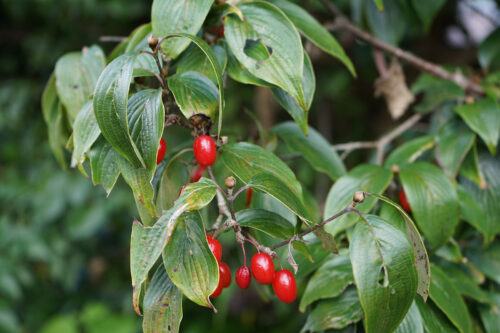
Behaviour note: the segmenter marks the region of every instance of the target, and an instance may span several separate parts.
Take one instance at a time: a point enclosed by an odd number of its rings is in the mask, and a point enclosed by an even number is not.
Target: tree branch
[[[411,53],[389,44],[379,39],[351,23],[348,18],[344,16],[336,6],[327,0],[321,0],[325,7],[336,17],[335,19],[334,26],[348,31],[355,35],[358,38],[363,40],[378,49],[388,53],[416,67],[421,70],[429,73],[439,78],[453,82],[459,86],[467,92],[472,92],[481,95],[485,94],[484,89],[479,85],[466,77],[458,71],[453,73],[446,70],[442,67],[421,58]]]

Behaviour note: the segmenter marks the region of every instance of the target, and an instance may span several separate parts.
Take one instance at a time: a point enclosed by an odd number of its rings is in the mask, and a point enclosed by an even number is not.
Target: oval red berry
[[[164,157],[166,152],[166,148],[167,148],[165,140],[162,137],[160,140],[157,156],[157,160],[156,162],[158,165],[162,161]]]
[[[199,165],[193,170],[190,176],[192,182],[198,182],[201,178],[206,170],[206,167]]]
[[[220,262],[219,266],[219,270],[220,278],[221,279],[223,288],[228,288],[231,283],[231,272],[229,266],[224,262]]]
[[[214,142],[211,136],[203,135],[196,138],[194,142],[193,147],[194,156],[198,163],[202,166],[208,166],[212,165],[215,161],[216,157],[216,147]]]
[[[268,254],[264,253],[259,253],[254,255],[251,261],[251,270],[253,275],[257,282],[264,284],[269,284],[273,282],[275,270],[274,264],[271,258]]]
[[[207,241],[210,249],[213,254],[219,263],[222,257],[222,249],[220,243],[215,239],[214,239],[212,235],[208,234],[207,235]]]
[[[296,297],[297,293],[297,289],[295,277],[293,275],[289,270],[285,269],[276,272],[275,277],[273,283],[273,289],[275,293],[280,300],[285,303],[290,303],[294,301]]]
[[[241,266],[237,271],[235,276],[235,280],[238,286],[242,289],[247,289],[249,286],[251,282],[251,274],[250,269],[246,266]]]
[[[248,190],[246,192],[246,200],[245,207],[248,208],[251,204],[252,199],[253,195],[253,190],[252,188],[248,188]]]
[[[405,194],[404,190],[401,190],[399,193],[399,201],[404,210],[408,212],[409,213],[411,212],[411,208],[407,200],[406,194]]]

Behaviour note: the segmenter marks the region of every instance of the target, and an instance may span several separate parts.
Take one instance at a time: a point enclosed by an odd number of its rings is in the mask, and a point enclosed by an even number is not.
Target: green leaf
[[[330,255],[329,259],[316,271],[307,284],[306,288],[300,302],[299,308],[301,312],[304,312],[307,306],[320,299],[330,298],[339,296],[349,285],[354,283],[354,280],[351,263],[347,251],[343,251],[338,255]]]
[[[220,158],[226,167],[237,177],[245,183],[249,182],[251,178],[260,173],[270,173],[287,185],[297,197],[302,198],[302,189],[301,185],[297,180],[294,173],[285,163],[272,153],[259,146],[244,142],[229,144],[223,147],[219,151]]]
[[[406,316],[399,326],[394,333],[424,333],[423,321],[418,308],[414,300]]]
[[[461,218],[467,222],[482,233],[485,241],[490,240],[495,236],[488,231],[491,229],[495,229],[495,225],[490,225],[488,220],[486,216],[486,212],[482,210],[479,204],[466,189],[462,186],[458,185],[457,190],[458,196],[460,204],[460,208]],[[478,187],[469,183],[468,187]],[[485,190],[477,189],[479,195],[479,193]]]
[[[482,322],[487,333],[493,333],[497,331],[500,326],[500,317],[498,312],[500,308],[500,293],[489,293],[489,296],[494,305],[486,306],[488,305],[482,305],[479,307],[479,311]]]
[[[156,167],[156,163],[159,144],[163,132],[165,116],[162,100],[162,89],[153,90],[149,89],[140,91],[132,96],[129,100],[127,109],[127,114],[130,130],[130,134],[134,143],[142,157],[148,170],[154,171]]]
[[[403,233],[380,218],[372,215],[366,215],[370,228],[364,221],[357,224],[352,235],[349,249],[354,276],[360,301],[364,311],[364,325],[367,333],[376,332],[391,332],[395,330],[404,318],[413,301],[417,288],[418,280],[417,271],[414,265],[414,257],[413,248]]]
[[[310,164],[313,168],[328,175],[333,181],[347,173],[344,165],[337,153],[332,147],[330,143],[318,132],[312,128],[310,128],[309,135],[306,137],[299,127],[299,126],[292,122],[285,122],[275,127],[272,132],[276,133],[284,140],[291,151],[296,153],[300,153]]]
[[[229,47],[226,43],[226,51],[228,58],[227,69],[227,73],[230,78],[238,82],[245,84],[250,84],[258,86],[271,87],[275,86],[263,80],[258,78],[252,74],[246,69],[244,65],[242,65],[231,51]],[[304,110],[301,107],[300,110]],[[301,113],[296,113],[299,115]]]
[[[462,295],[473,299],[478,302],[483,303],[491,303],[491,301],[488,297],[487,293],[482,289],[479,286],[472,276],[469,275],[462,270],[456,265],[449,265],[449,264],[442,268],[446,271],[447,277],[452,281],[457,291]]]
[[[391,152],[384,164],[386,167],[390,167],[393,165],[402,165],[412,163],[416,160],[427,150],[433,148],[435,144],[433,136],[429,135],[428,136],[424,136],[413,139],[405,143]]]
[[[448,242],[437,250],[435,253],[438,256],[448,261],[458,263],[462,262],[465,260],[461,252],[459,244],[452,238],[451,238],[449,242]]]
[[[462,163],[475,141],[475,135],[469,130],[466,127],[462,122],[456,121],[448,121],[440,127],[436,136],[436,158],[439,164],[448,176],[453,179],[455,178]]]
[[[440,10],[446,2],[446,0],[412,0],[412,5],[416,12],[423,25],[425,31],[428,31],[436,15]]]
[[[479,135],[486,144],[492,154],[496,154],[496,150],[498,142],[500,129],[500,108],[498,104],[495,100],[489,98],[485,98],[479,100],[472,104],[467,104],[455,107],[455,111],[459,114],[469,127]]]
[[[127,106],[130,82],[132,77],[133,69],[137,54],[133,53],[126,53],[113,60],[103,71],[96,85],[94,96],[94,113],[102,133],[106,139],[120,155],[124,157],[136,168],[140,166],[146,166],[144,161],[133,141],[130,134],[127,113]]]
[[[48,131],[49,144],[56,159],[63,169],[66,169],[67,165],[64,149],[69,136],[67,135],[64,120],[64,110],[60,101],[57,95],[55,74],[52,74],[46,86],[42,96],[41,105],[43,115]]]
[[[219,136],[221,131],[222,125],[224,102],[224,86],[222,74],[222,69],[214,53],[208,44],[204,40],[192,35],[181,33],[175,33],[177,34],[172,34],[165,37],[166,40],[175,39],[180,38],[189,39],[201,49],[208,59],[214,71],[214,73],[217,79],[218,88],[219,96],[219,103],[218,126],[218,134]]]
[[[373,0],[377,7],[379,11],[383,11],[384,9],[384,7],[383,0]]]
[[[130,34],[129,41],[123,53],[145,51],[152,51],[147,40],[150,35],[152,35],[152,28],[151,23],[147,23],[149,24],[144,24],[138,27]],[[134,71],[133,76],[136,77],[147,76],[151,76],[155,73],[159,73],[158,67],[154,57],[149,54],[143,53],[139,53],[136,60],[134,64]],[[162,61],[161,56],[159,61]]]
[[[152,5],[151,16],[152,28],[154,36],[163,37],[172,34],[184,33],[194,35],[200,30],[214,0],[187,0],[183,1],[171,0],[154,0]],[[172,39],[162,43],[162,48],[168,57],[175,58],[188,47],[189,41],[182,39]]]
[[[331,188],[329,192],[325,203],[324,218],[328,218],[339,212],[352,202],[353,194],[357,191],[363,191],[373,193],[383,193],[390,183],[392,179],[392,174],[390,170],[374,165],[365,164],[358,166],[350,171],[347,175],[341,177],[337,181]],[[334,223],[325,224],[325,230],[335,236],[355,224],[360,219],[353,214],[348,214],[337,218]],[[366,198],[364,202],[356,207],[362,212],[368,212],[374,207],[376,200],[372,198]]]
[[[100,134],[100,130],[94,114],[92,101],[89,101],[82,109],[77,116],[73,125],[73,146],[74,144],[71,166],[73,167],[83,163],[85,159],[85,155],[95,141],[96,141]]]
[[[400,7],[399,3],[395,1],[386,2],[382,12],[375,4],[375,2],[369,1],[365,4],[365,13],[368,26],[375,36],[390,44],[397,45],[401,40],[404,35],[406,28],[406,20],[403,11]],[[374,0],[379,2],[382,0]]]
[[[161,179],[158,186],[156,204],[158,213],[160,213],[164,210],[170,209],[173,205],[175,201],[179,196],[180,191],[183,185],[189,182],[189,175],[185,167],[178,159],[172,160],[172,157],[170,157],[166,166],[161,175]],[[157,174],[161,171],[157,170]]]
[[[475,266],[478,270],[484,274],[489,278],[495,282],[500,284],[500,243],[494,241],[489,247],[485,249],[481,248],[473,248],[471,247],[466,250],[466,256]]]
[[[94,46],[82,52],[74,52],[66,54],[57,61],[55,69],[56,85],[59,97],[67,110],[72,120],[74,120],[83,106],[87,103],[94,90],[97,81],[105,65],[105,57],[103,51],[97,46]]]
[[[197,183],[193,183],[186,186],[172,208],[163,212],[163,214],[153,226],[145,226],[135,220],[132,227],[130,258],[131,266],[132,284],[134,292],[133,298],[135,311],[140,314],[139,307],[139,302],[142,285],[146,278],[148,273],[156,262],[166,245],[169,241],[176,226],[178,218],[185,212],[191,210],[199,210],[208,204],[214,197],[217,189],[216,184],[205,178],[201,178]]]
[[[284,0],[270,0],[270,2],[280,8],[288,17],[299,31],[313,43],[321,49],[339,60],[345,65],[354,77],[356,76],[356,72],[352,63],[345,53],[343,49],[337,41],[328,30],[321,25],[318,21],[305,10],[299,6],[291,2]]]
[[[238,4],[238,8],[243,16],[243,20],[235,14],[226,15],[225,26],[225,37],[229,47],[235,56],[248,70],[252,74],[258,78],[282,88],[292,96],[303,109],[307,109],[302,85],[303,65],[303,54],[300,36],[292,23],[281,10],[269,3],[260,1],[242,2]],[[259,49],[266,48],[267,58],[261,58],[262,52],[258,56],[253,53],[255,46]]]
[[[420,299],[416,298],[415,301],[419,310],[422,320],[425,332],[432,333],[430,332],[456,333],[457,331],[451,323],[445,316],[430,300],[425,303]]]
[[[291,186],[291,184],[285,183],[282,180],[271,173],[261,173],[256,175],[249,180],[248,185],[255,189],[265,192],[281,202],[301,218],[313,223],[317,222],[314,217],[310,214],[309,210],[305,207],[301,197],[296,194]]]
[[[235,216],[240,226],[255,229],[265,233],[272,237],[277,238],[286,239],[291,238],[294,234],[294,227],[290,222],[280,215],[273,212],[262,209],[245,209],[237,212]]]
[[[115,184],[120,173],[116,160],[115,152],[109,143],[104,140],[104,138],[100,137],[91,148],[88,154],[89,156],[91,168],[93,185],[102,184],[108,196]]]
[[[316,332],[331,329],[341,329],[352,323],[359,321],[363,317],[363,312],[358,297],[354,288],[350,288],[337,298],[320,301],[316,307],[311,311],[301,332]]]
[[[432,274],[430,293],[430,297],[436,304],[447,316],[454,325],[458,328],[461,333],[468,333],[473,331],[471,320],[467,307],[459,293],[455,288],[452,281],[448,278],[446,273],[442,271],[439,267],[433,265],[431,266]]]
[[[179,61],[177,65],[177,69],[176,73],[179,74],[192,71],[200,73],[204,75],[209,78],[212,82],[217,83],[217,78],[214,72],[211,64],[208,59],[199,47],[190,47],[182,57]],[[227,56],[224,47],[217,45],[211,47],[214,54],[223,72],[226,67],[227,63]]]
[[[457,193],[454,185],[444,173],[441,169],[431,164],[423,162],[418,162],[401,167],[400,172],[400,178],[407,198],[418,226],[426,237],[433,249],[437,249],[447,241],[452,236],[456,226],[459,221],[459,205]]]
[[[307,109],[302,108],[295,100],[293,97],[284,90],[280,88],[272,88],[271,90],[275,98],[280,104],[292,117],[297,123],[305,134],[307,135],[308,131],[307,121],[308,117],[308,112],[313,100],[316,84],[314,72],[310,58],[304,50],[304,64],[302,81]]]
[[[218,91],[217,87],[212,81],[202,74],[195,72],[187,72],[173,75],[168,78],[168,85],[183,115],[188,119],[195,114],[202,113],[208,115],[210,118],[215,119],[218,111]]]
[[[500,28],[496,28],[479,46],[478,51],[478,60],[481,67],[488,69],[496,69],[500,68],[500,63],[499,59],[500,55]]]
[[[430,280],[430,275],[429,258],[425,247],[418,231],[413,221],[402,208],[391,200],[384,196],[369,193],[369,195],[381,200],[390,205],[397,210],[405,222],[406,234],[413,248],[414,256],[414,264],[417,270],[418,278],[417,294],[421,296],[424,301],[428,299]],[[392,225],[396,227],[393,221],[389,221]]]
[[[487,154],[480,155],[479,163],[480,169],[485,181],[486,188],[484,189],[466,178],[461,180],[462,185],[472,198],[474,203],[469,203],[466,208],[471,208],[475,203],[484,214],[476,215],[475,208],[465,211],[466,220],[476,226],[484,235],[486,244],[491,242],[500,231],[500,226],[498,218],[500,215],[500,205],[498,204],[500,200],[500,159],[491,157]]]
[[[416,107],[417,112],[425,112],[432,111],[444,102],[451,101],[456,102],[463,99],[465,96],[464,92],[459,86],[452,82],[435,77],[427,73],[422,73],[411,87],[412,93],[416,95],[420,93],[424,94],[423,98],[420,103]]]
[[[479,164],[478,153],[476,144],[474,144],[472,148],[466,156],[459,170],[459,174],[475,183],[479,186],[484,189],[486,188],[486,184],[483,176],[480,171]]]
[[[215,291],[219,278],[219,271],[217,262],[208,245],[204,226],[199,212],[195,211],[183,215],[179,218],[171,239],[167,244],[163,256],[163,260],[165,268],[172,281],[182,292],[187,298],[200,305],[209,307],[213,307],[208,297]]]
[[[143,304],[144,316],[142,326],[144,333],[164,332],[175,333],[179,332],[179,328],[182,317],[182,293],[172,282],[167,274],[162,264],[158,268],[152,278],[145,295]]]

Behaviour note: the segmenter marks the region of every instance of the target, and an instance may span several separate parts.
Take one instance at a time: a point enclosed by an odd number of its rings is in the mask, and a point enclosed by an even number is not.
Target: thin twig
[[[450,81],[458,85],[467,92],[472,92],[481,95],[485,94],[484,89],[479,85],[466,77],[458,71],[453,73],[446,70],[442,67],[421,58],[411,53],[389,44],[379,39],[351,23],[348,18],[344,16],[334,4],[327,0],[320,0],[324,5],[335,17],[335,26],[339,26],[343,29],[348,31],[378,49],[388,53],[396,57],[405,61],[411,65],[416,67],[423,71],[427,72],[439,78]]]
[[[128,37],[124,36],[100,36],[99,39],[100,42],[114,42],[119,43],[124,41],[128,39]]]

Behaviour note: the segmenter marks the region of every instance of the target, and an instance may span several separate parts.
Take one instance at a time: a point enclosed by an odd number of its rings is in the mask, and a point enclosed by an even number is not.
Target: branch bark
[[[479,85],[466,77],[458,71],[453,73],[446,70],[442,67],[421,58],[411,53],[394,46],[383,41],[354,25],[348,18],[344,16],[338,8],[328,0],[320,0],[335,18],[334,26],[338,29],[339,28],[350,32],[358,38],[363,40],[378,49],[394,56],[421,70],[429,73],[439,78],[453,82],[459,86],[467,92],[471,92],[480,95],[484,95],[485,93],[484,89]]]

